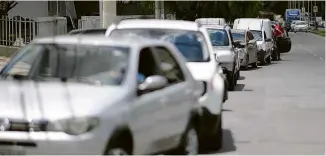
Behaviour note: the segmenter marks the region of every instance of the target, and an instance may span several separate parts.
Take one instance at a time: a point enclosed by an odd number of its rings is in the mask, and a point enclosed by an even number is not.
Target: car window
[[[215,29],[209,28],[207,29],[211,40],[212,45],[215,46],[228,46],[230,45],[229,40],[228,34],[226,30],[222,29]]]
[[[42,49],[38,54],[41,58],[37,75],[35,75],[39,81],[47,81],[56,80],[64,78],[70,81],[95,84],[108,85],[121,85],[124,78],[127,73],[129,61],[129,47],[101,46],[85,45],[63,44],[35,44],[33,48],[38,48]],[[28,54],[21,59],[30,61]],[[17,64],[20,62],[18,61],[13,64]]]
[[[232,32],[232,35],[234,39],[234,41],[238,41],[245,42],[245,34],[240,32]]]
[[[22,51],[17,54],[8,64],[3,70],[2,74],[8,75],[18,75],[27,76],[30,74],[32,67],[32,66],[37,60],[37,59],[44,49],[45,48],[41,47],[34,46],[31,44],[32,45],[28,45],[22,49]]]
[[[116,29],[111,32],[109,36],[113,37],[117,37],[126,36],[124,37],[136,36],[152,38],[168,41],[174,44],[181,53],[186,58],[187,62],[207,62],[210,60],[208,48],[204,36],[201,32],[195,31],[184,30],[174,29],[164,29],[142,28],[130,28],[128,29]]]
[[[251,30],[252,33],[255,40],[260,41],[262,41],[262,32],[260,31],[255,30]]]
[[[253,40],[254,38],[252,34],[250,34],[252,33],[248,31],[247,34],[249,40]]]
[[[137,82],[139,84],[141,84],[147,77],[157,75],[161,75],[161,73],[155,60],[155,58],[151,49],[152,48],[146,47],[142,49],[141,48],[139,55],[138,65]]]
[[[163,73],[163,74],[168,80],[169,84],[173,84],[184,81],[185,80],[183,72],[178,63],[174,57],[169,50],[165,47],[160,47],[160,46],[158,47],[154,47],[157,57],[158,55],[159,64],[160,68]]]

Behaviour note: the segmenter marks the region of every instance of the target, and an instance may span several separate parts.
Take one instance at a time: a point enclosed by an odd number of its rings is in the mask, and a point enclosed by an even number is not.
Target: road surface
[[[290,33],[292,41],[292,50],[288,53],[281,56],[284,61],[274,62],[270,65],[264,66],[257,70],[245,71],[241,71],[241,80],[239,80],[236,91],[229,92],[229,100],[225,103],[223,115],[224,139],[224,148],[217,152],[210,152],[213,154],[265,154],[278,154],[282,155],[287,154],[299,155],[312,154],[325,154],[325,51],[325,38],[309,33]]]

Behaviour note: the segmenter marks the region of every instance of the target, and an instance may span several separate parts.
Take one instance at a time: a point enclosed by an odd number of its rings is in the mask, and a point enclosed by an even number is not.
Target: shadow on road
[[[263,67],[259,67],[255,68],[252,67],[245,70],[246,71],[252,71],[261,69]]]
[[[244,76],[240,76],[238,80],[245,80],[245,77]]]
[[[245,87],[245,84],[237,84],[235,87],[234,91],[254,91],[251,89],[247,89],[243,88]]]
[[[236,147],[234,143],[234,139],[231,131],[226,129],[224,129],[223,132],[223,144],[221,149],[217,151],[206,151],[201,154],[209,154],[224,153],[229,152],[236,151]]]

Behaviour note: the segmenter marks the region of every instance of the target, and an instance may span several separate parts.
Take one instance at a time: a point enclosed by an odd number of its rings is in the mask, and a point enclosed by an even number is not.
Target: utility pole
[[[155,0],[155,19],[160,19],[161,17],[161,4],[160,0]]]
[[[100,28],[103,28],[103,0],[99,0],[99,9],[100,23]]]

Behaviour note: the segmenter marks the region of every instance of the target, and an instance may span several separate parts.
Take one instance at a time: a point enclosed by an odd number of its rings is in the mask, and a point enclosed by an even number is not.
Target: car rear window
[[[133,29],[116,29],[111,32],[109,36],[113,37],[130,36],[136,36],[152,38],[168,41],[174,44],[186,59],[189,62],[205,62],[209,61],[209,54],[207,44],[204,37],[202,33],[197,31],[182,30],[172,29],[142,29],[137,28]]]

